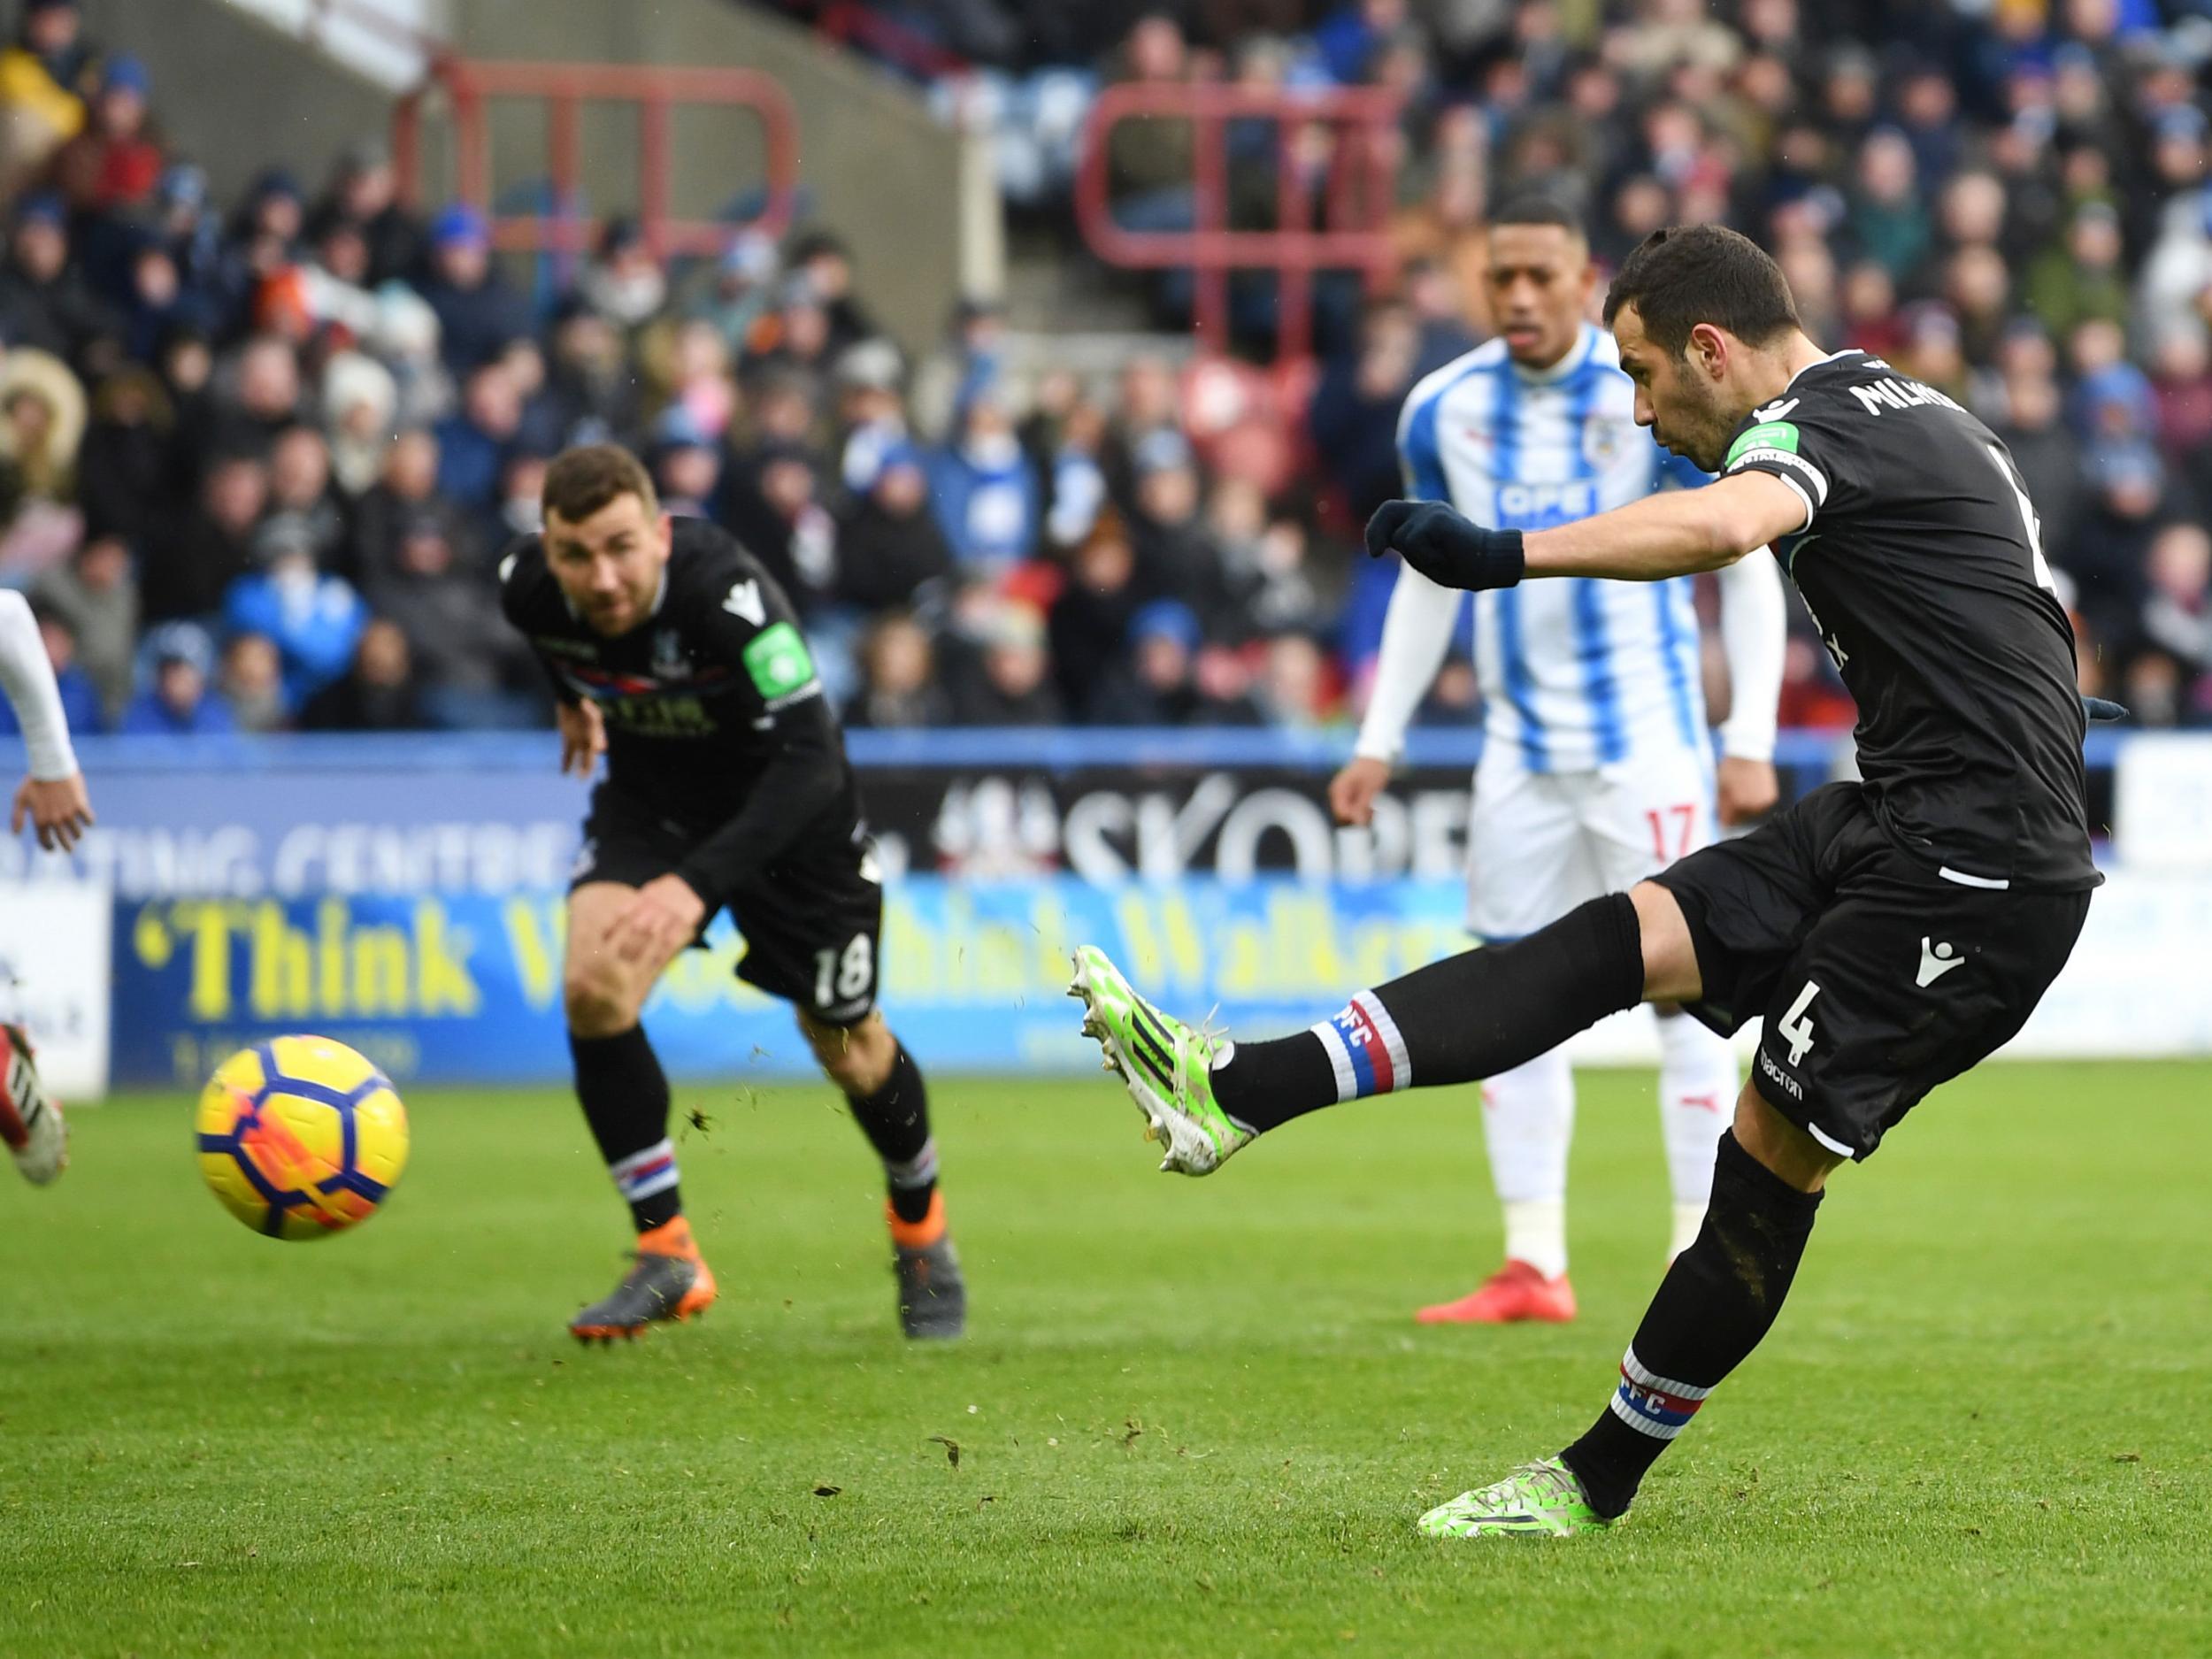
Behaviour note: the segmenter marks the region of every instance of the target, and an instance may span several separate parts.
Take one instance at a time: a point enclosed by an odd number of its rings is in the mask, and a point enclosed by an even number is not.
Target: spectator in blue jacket
[[[532,334],[532,319],[524,298],[504,282],[492,265],[489,226],[480,211],[457,204],[442,211],[430,226],[430,273],[418,287],[422,297],[435,313],[441,325],[440,350],[447,368],[457,376],[498,355],[511,340]]]
[[[76,661],[75,629],[60,611],[40,599],[32,600],[32,608],[50,665],[53,669],[67,728],[73,736],[97,734],[104,729],[104,717],[97,687],[85,668]],[[19,735],[21,729],[12,703],[0,697],[0,735]]]
[[[438,423],[434,430],[439,448],[438,488],[441,494],[472,513],[480,515],[496,512],[503,464],[516,444],[522,419],[522,402],[505,361],[495,358],[474,366],[464,384],[462,408]]]
[[[984,574],[999,571],[1028,558],[1036,548],[1041,508],[1039,485],[1002,400],[995,388],[979,388],[965,403],[953,442],[933,455],[929,467],[932,498],[938,521],[960,565]]]
[[[222,700],[210,694],[209,679],[214,654],[206,632],[193,622],[178,621],[161,625],[150,637],[146,655],[152,664],[151,682],[125,710],[117,730],[126,735],[188,736],[228,733],[235,730],[235,722]]]
[[[281,658],[286,708],[293,711],[347,670],[367,618],[366,607],[355,589],[344,579],[317,571],[311,541],[299,522],[277,518],[262,526],[252,544],[257,569],[234,580],[226,595],[223,615],[226,630],[232,634],[258,634],[273,641]]]

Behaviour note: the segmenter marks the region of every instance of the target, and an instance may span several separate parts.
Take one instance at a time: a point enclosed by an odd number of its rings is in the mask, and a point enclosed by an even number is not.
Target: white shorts
[[[1488,942],[1505,943],[1532,933],[1590,899],[1627,888],[1712,841],[1716,816],[1711,762],[1698,753],[1673,747],[1592,772],[1540,773],[1529,772],[1513,745],[1491,744],[1477,769],[1469,841],[1470,930]]]

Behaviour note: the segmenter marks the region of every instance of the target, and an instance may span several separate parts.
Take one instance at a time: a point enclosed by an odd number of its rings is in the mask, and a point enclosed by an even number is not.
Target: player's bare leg
[[[845,1093],[856,1120],[883,1163],[887,1188],[886,1217],[893,1244],[898,1317],[904,1335],[917,1339],[957,1337],[964,1330],[965,1287],[937,1183],[938,1159],[929,1122],[926,1087],[920,1070],[876,1010],[849,1027],[826,1024],[802,1010],[799,1023],[826,1076]]]
[[[630,910],[641,890],[618,882],[588,882],[570,894],[564,997],[579,1098],[614,1184],[629,1208],[638,1238],[633,1264],[612,1294],[580,1311],[570,1322],[571,1333],[584,1341],[633,1338],[655,1323],[686,1320],[712,1304],[718,1290],[682,1212],[677,1162],[667,1133],[670,1097],[666,1079],[638,1019],[641,1008],[660,974],[687,940],[636,959],[620,953],[609,940],[618,920]]]

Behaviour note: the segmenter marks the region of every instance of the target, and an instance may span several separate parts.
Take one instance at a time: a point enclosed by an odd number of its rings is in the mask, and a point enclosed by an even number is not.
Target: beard
[[[1739,419],[1722,404],[1717,388],[1695,375],[1686,362],[1678,371],[1678,400],[1666,424],[1665,440],[1703,472],[1717,472],[1724,461],[1729,441]]]

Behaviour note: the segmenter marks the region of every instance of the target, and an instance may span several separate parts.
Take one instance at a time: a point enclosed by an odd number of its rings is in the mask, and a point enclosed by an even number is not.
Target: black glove
[[[2096,697],[2083,695],[2081,701],[2086,719],[2091,723],[2110,723],[2124,719],[2129,714],[2128,709],[2116,702]]]
[[[1523,535],[1519,530],[1488,530],[1480,527],[1443,503],[1396,500],[1380,505],[1367,523],[1364,538],[1371,557],[1395,550],[1414,568],[1446,588],[1474,591],[1517,586],[1525,573]]]

